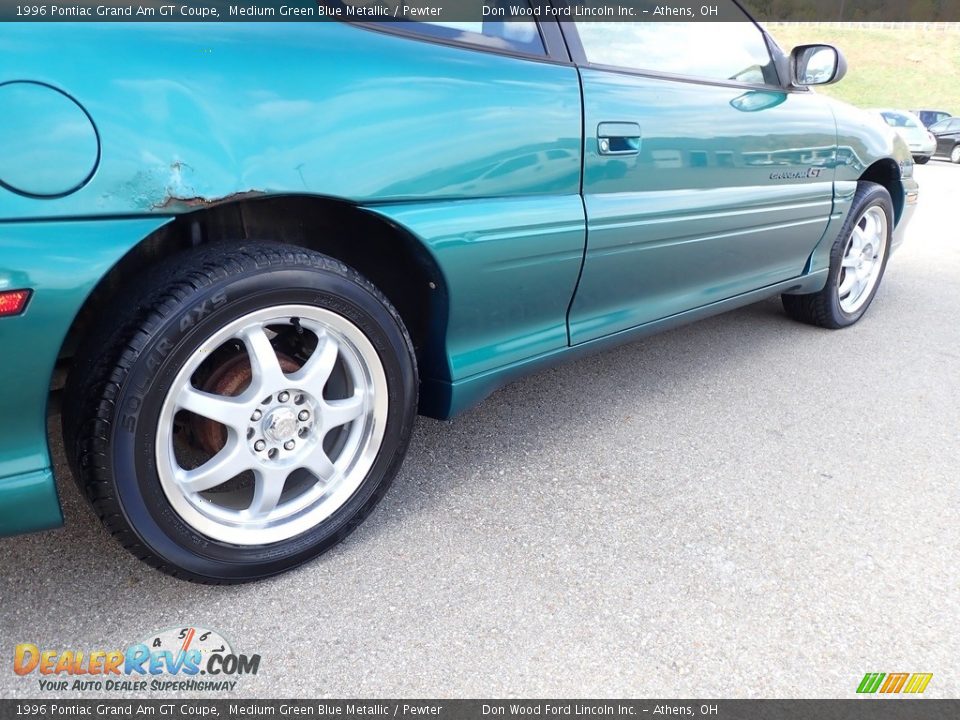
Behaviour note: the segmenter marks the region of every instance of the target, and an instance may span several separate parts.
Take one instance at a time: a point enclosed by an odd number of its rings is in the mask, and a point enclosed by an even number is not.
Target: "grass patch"
[[[768,30],[786,51],[797,45],[820,42],[836,45],[844,54],[848,63],[848,74],[839,83],[816,89],[824,94],[861,107],[885,107],[905,109],[930,109],[943,110],[960,116],[960,32],[911,29],[866,29],[796,24],[768,24]]]

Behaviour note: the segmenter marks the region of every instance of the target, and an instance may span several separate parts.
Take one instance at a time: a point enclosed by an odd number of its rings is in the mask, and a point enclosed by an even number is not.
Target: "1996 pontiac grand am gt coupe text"
[[[745,15],[742,22],[649,24],[539,21],[443,24],[25,25],[5,27],[0,58],[0,530],[7,534],[51,527],[62,522],[47,443],[47,411],[61,407],[62,433],[74,476],[109,531],[134,554],[166,572],[201,582],[238,582],[275,574],[314,557],[346,536],[371,511],[400,467],[416,413],[449,418],[516,377],[558,361],[779,294],[789,317],[829,328],[849,326],[865,313],[918,198],[910,154],[893,130],[859,111],[816,94],[806,86],[839,80],[845,62],[830,46],[803,46],[786,55]],[[723,54],[688,52],[709,45]]]

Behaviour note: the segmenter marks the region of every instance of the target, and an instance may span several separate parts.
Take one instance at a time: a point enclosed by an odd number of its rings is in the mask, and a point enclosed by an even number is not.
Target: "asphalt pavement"
[[[220,630],[239,652],[262,655],[258,674],[239,678],[235,694],[248,697],[545,696],[604,697],[851,697],[865,672],[931,672],[926,696],[960,697],[960,262],[957,210],[960,167],[938,160],[917,169],[922,198],[905,246],[892,258],[878,295],[863,321],[848,330],[832,332],[790,322],[775,299],[635,343],[513,383],[462,417],[444,423],[420,418],[403,471],[378,509],[345,543],[313,563],[284,576],[247,586],[209,587],[178,582],[136,561],[106,534],[75,488],[58,447],[56,459],[67,526],[61,530],[0,540],[0,697],[39,696],[37,674],[21,679],[11,671],[14,644],[31,641],[44,649],[105,650],[125,647],[159,628],[193,625]],[[96,697],[67,690],[47,697]]]

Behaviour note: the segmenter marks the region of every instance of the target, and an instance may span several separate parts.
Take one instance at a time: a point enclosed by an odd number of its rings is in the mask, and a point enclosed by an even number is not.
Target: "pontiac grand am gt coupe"
[[[175,576],[203,582],[236,582],[266,577],[305,562],[340,541],[369,514],[399,469],[416,414],[449,418],[518,376],[566,359],[779,294],[789,317],[827,328],[847,327],[864,316],[916,204],[911,153],[881,121],[807,89],[842,77],[845,61],[830,45],[801,46],[787,54],[744,14],[741,22],[648,24],[544,21],[461,23],[162,25],[16,25],[5,27],[0,53],[0,526],[7,535],[62,523],[48,448],[47,411],[59,409],[72,473],[109,532],[136,556]],[[707,45],[723,54],[677,52]]]

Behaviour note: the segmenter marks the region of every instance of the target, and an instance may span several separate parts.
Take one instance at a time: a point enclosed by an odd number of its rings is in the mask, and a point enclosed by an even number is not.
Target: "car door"
[[[568,317],[572,345],[673,315],[801,275],[808,258],[821,237],[832,208],[832,169],[836,153],[835,122],[826,102],[812,93],[783,91],[763,33],[729,0],[722,11],[741,13],[742,22],[685,23],[622,23],[576,22],[565,25],[571,50],[580,67],[584,109],[584,162],[583,193],[589,236],[582,274]]]
[[[960,118],[951,118],[940,121],[931,130],[935,135],[937,142],[936,154],[949,156],[953,148],[960,140]]]

